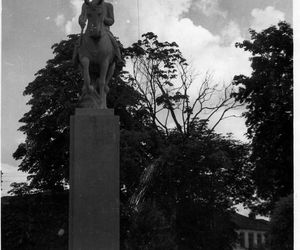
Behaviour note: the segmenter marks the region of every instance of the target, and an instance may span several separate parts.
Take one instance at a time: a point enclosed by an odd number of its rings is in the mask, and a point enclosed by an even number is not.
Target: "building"
[[[239,241],[234,250],[255,250],[262,249],[266,242],[266,234],[269,228],[269,221],[268,221],[261,219],[255,219],[255,216],[251,215],[251,213],[249,217],[238,214],[234,214],[236,215],[233,215],[232,219],[236,226],[239,239]]]

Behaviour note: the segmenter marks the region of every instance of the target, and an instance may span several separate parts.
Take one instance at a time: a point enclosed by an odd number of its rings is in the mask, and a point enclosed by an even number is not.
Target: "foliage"
[[[24,182],[16,183],[18,182],[13,182],[10,186],[13,188],[7,192],[9,193],[7,194],[11,194],[17,196],[22,196],[30,194],[33,194],[35,191],[30,187],[28,183]]]
[[[168,145],[162,155],[146,169],[141,178],[141,183],[137,192],[132,200],[139,210],[140,204],[153,202],[154,209],[162,212],[162,216],[175,236],[175,241],[179,249],[230,249],[235,240],[234,226],[230,220],[233,205],[244,201],[250,198],[254,189],[249,177],[251,173],[251,168],[248,164],[247,157],[248,150],[247,146],[229,137],[222,137],[213,133],[199,125],[198,130],[192,131],[191,137],[182,137],[179,132],[173,132],[168,139]],[[139,238],[143,238],[140,233]]]
[[[26,113],[20,121],[23,125],[18,129],[26,135],[26,139],[25,143],[21,143],[13,155],[16,160],[22,160],[19,169],[29,173],[30,187],[43,191],[48,190],[57,191],[61,191],[68,182],[69,174],[68,166],[69,162],[69,121],[70,115],[74,114],[82,84],[82,79],[79,71],[74,69],[71,59],[74,45],[78,38],[78,35],[71,35],[68,39],[52,46],[54,55],[54,58],[49,60],[44,68],[37,72],[35,80],[28,84],[23,94],[32,96],[27,104],[30,105],[30,111]],[[136,111],[139,100],[139,95],[132,88],[125,84],[121,77],[126,72],[122,72],[114,76],[113,82],[110,86],[111,90],[108,97],[108,106],[115,109],[116,114],[120,116],[121,125],[121,129],[133,130],[134,129],[141,129],[144,113]]]
[[[273,26],[258,33],[250,29],[251,41],[247,40],[241,43],[237,43],[236,46],[252,53],[251,64],[253,71],[250,77],[242,75],[235,76],[234,80],[234,84],[240,87],[235,96],[236,100],[246,104],[246,111],[244,115],[248,129],[247,134],[252,141],[252,160],[255,165],[254,177],[257,187],[257,193],[258,197],[266,201],[261,207],[261,212],[269,212],[274,204],[278,199],[291,193],[293,189],[293,31],[289,24],[281,21],[277,26]]]
[[[248,160],[248,146],[232,139],[215,134],[213,130],[226,116],[227,112],[240,105],[231,97],[232,87],[228,86],[221,90],[211,84],[209,74],[202,82],[198,93],[194,101],[190,95],[190,88],[194,79],[186,62],[175,43],[161,43],[153,33],[146,33],[142,40],[123,50],[123,54],[133,63],[133,71],[131,75],[124,71],[116,73],[111,83],[108,98],[108,106],[115,109],[115,113],[120,116],[121,134],[120,148],[121,230],[121,249],[155,249],[230,249],[235,237],[234,229],[229,219],[232,205],[246,201],[252,195],[253,187],[249,177],[252,167]],[[28,188],[40,191],[61,191],[68,182],[69,142],[69,118],[74,112],[82,84],[79,72],[73,68],[71,61],[73,46],[79,36],[71,35],[68,39],[54,45],[54,58],[48,61],[45,67],[37,72],[36,79],[25,88],[24,95],[32,95],[28,103],[32,107],[20,121],[25,124],[19,129],[26,135],[26,143],[20,144],[14,155],[15,159],[22,160],[19,169],[29,173],[30,184]],[[208,123],[213,116],[217,116],[215,124],[208,130]]]
[[[52,249],[62,250],[68,248],[68,195],[65,193],[52,195],[41,194],[7,197],[3,197],[1,200],[1,240],[2,250],[29,250]],[[59,237],[58,233],[60,229],[64,229],[64,234]]]
[[[24,124],[20,129],[26,136],[26,141],[20,145],[14,154],[14,158],[22,161],[18,169],[29,173],[30,184],[28,188],[31,190],[35,189],[40,192],[49,190],[53,192],[62,190],[68,182],[69,174],[69,118],[74,112],[82,84],[82,79],[79,71],[74,68],[71,61],[74,44],[78,40],[78,35],[70,35],[68,39],[53,45],[54,58],[48,61],[45,67],[37,72],[35,80],[26,87],[24,94],[32,96],[29,101],[30,111],[26,113],[20,121]],[[148,125],[147,111],[140,109],[141,96],[125,81],[126,72],[122,71],[115,74],[110,85],[110,91],[108,95],[108,107],[114,108],[115,114],[119,116],[121,132],[120,156],[121,216],[122,225],[121,232],[121,238],[123,243],[131,223],[131,212],[128,200],[135,190],[139,180],[139,176],[151,158],[151,152],[155,152],[156,143],[153,131]],[[11,192],[19,191],[14,188]]]
[[[215,122],[211,126],[212,131],[219,124],[221,120],[228,118],[227,113],[231,110],[240,106],[231,96],[232,90],[232,85],[224,86],[220,88],[216,84],[212,84],[212,77],[208,72],[203,80],[197,82],[199,89],[195,92],[194,87],[192,91],[192,87],[196,77],[191,67],[181,53],[176,42],[160,42],[155,34],[150,32],[142,35],[143,39],[126,48],[126,56],[132,64],[131,80],[134,88],[140,93],[144,101],[144,108],[148,111],[153,126],[159,130],[167,134],[175,127],[177,131],[183,134],[189,134],[194,125],[200,120],[205,124],[214,118]],[[174,123],[172,128],[169,123]]]
[[[270,244],[271,250],[293,250],[293,234],[294,236],[293,229],[293,195],[289,195],[289,196],[282,198],[276,203],[275,208],[271,217],[271,225],[269,234],[270,238]]]
[[[126,247],[122,249],[138,250],[140,249],[151,250],[171,250],[176,249],[175,239],[170,227],[162,212],[157,208],[150,202],[145,202],[142,204],[140,204],[139,209],[135,211],[132,217],[132,224],[130,232],[128,236]]]
[[[214,133],[213,129],[226,117],[226,113],[240,105],[231,97],[232,89],[230,85],[220,89],[211,85],[211,78],[208,74],[200,86],[198,95],[190,97],[191,88],[194,78],[189,66],[179,50],[176,43],[159,42],[157,36],[151,32],[143,35],[143,39],[126,49],[126,55],[132,64],[133,68],[130,80],[143,99],[142,107],[149,113],[149,121],[156,136],[156,152],[151,151],[151,158],[140,179],[140,183],[131,200],[134,208],[138,211],[134,216],[135,220],[133,227],[139,229],[131,231],[129,238],[131,242],[138,242],[145,248],[150,246],[156,249],[167,249],[166,245],[158,247],[156,237],[160,228],[168,228],[170,235],[164,236],[170,247],[175,243],[178,249],[231,249],[235,236],[234,228],[230,221],[231,208],[233,204],[244,202],[253,194],[253,186],[250,177],[252,167],[248,161],[248,146],[236,141],[229,137],[222,137]],[[219,116],[209,130],[208,123],[214,115]],[[147,225],[143,224],[147,218],[147,210],[150,218],[155,217]],[[150,224],[153,231],[149,232]],[[127,248],[134,249],[134,245]]]
[[[26,87],[24,94],[32,96],[29,101],[30,111],[25,114],[20,121],[24,124],[18,129],[26,135],[26,142],[19,145],[13,156],[17,160],[22,160],[18,170],[28,172],[30,183],[28,187],[18,183],[11,192],[18,195],[25,187],[28,192],[34,190],[41,192],[50,191],[55,192],[63,190],[68,183],[69,175],[69,118],[74,112],[79,96],[82,85],[82,79],[79,71],[74,68],[71,61],[74,45],[78,39],[78,35],[71,35],[65,40],[52,46],[54,55],[53,59],[48,60],[46,66],[37,72],[35,80]],[[126,236],[130,223],[131,210],[129,204],[129,199],[135,190],[141,173],[156,151],[158,140],[156,133],[149,124],[148,112],[141,108],[143,100],[138,92],[125,81],[128,77],[126,71],[118,71],[114,76],[110,85],[110,91],[108,95],[108,107],[115,109],[115,114],[119,116],[121,132],[120,154],[121,217],[122,222],[121,235],[122,242]]]
[[[47,62],[46,66],[35,74],[36,78],[33,82],[29,83],[23,94],[32,96],[27,104],[31,106],[30,111],[26,113],[20,121],[25,124],[18,129],[27,135],[25,143],[21,143],[16,151],[13,155],[16,160],[22,160],[19,169],[29,173],[30,185],[31,187],[43,190],[62,190],[65,183],[68,178],[68,155],[69,117],[74,111],[80,88],[80,76],[78,72],[73,69],[70,59],[72,56],[72,45],[77,40],[77,36],[70,36],[70,40],[53,45],[55,57]]]

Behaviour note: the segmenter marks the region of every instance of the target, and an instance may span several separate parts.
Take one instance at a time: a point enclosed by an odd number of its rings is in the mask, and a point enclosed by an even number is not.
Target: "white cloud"
[[[14,182],[27,182],[27,174],[23,172],[20,171],[19,172],[17,167],[5,163],[1,163],[1,170],[3,174],[2,177],[3,178],[2,189],[1,195],[4,196],[8,194],[6,193],[10,190],[11,190],[10,184]]]
[[[23,133],[22,135],[18,135],[16,139],[16,142],[18,145],[25,142],[26,141],[26,137]]]
[[[72,18],[72,20],[66,22],[65,26],[64,27],[65,29],[65,33],[68,34],[75,33],[79,33],[79,27],[75,26],[77,19],[78,18]]]
[[[22,176],[20,177],[27,176],[24,172],[18,171],[18,167],[13,166],[5,163],[1,163],[1,171],[5,174],[3,175],[7,175],[7,177],[12,176],[10,175]]]
[[[64,27],[65,29],[65,33],[68,34],[74,33],[78,33],[80,32],[80,28],[78,22],[78,18],[81,12],[81,7],[83,3],[83,1],[81,0],[70,0],[71,7],[74,14],[75,15],[71,18],[73,19],[67,21]]]
[[[63,27],[63,25],[64,25],[66,20],[64,15],[62,14],[58,14],[54,21],[55,21],[55,24],[59,27]]]
[[[78,33],[80,32],[80,28],[78,24],[78,18],[80,14],[83,1],[81,0],[70,0],[70,4],[72,9],[73,15],[74,16],[70,19],[72,20],[66,20],[65,16],[62,14],[58,14],[56,18],[54,20],[57,26],[61,28],[66,34]]]
[[[264,9],[265,10],[259,9],[253,9],[251,13],[251,14],[253,18],[251,25],[251,28],[257,31],[260,31],[267,28],[272,25],[276,25],[279,21],[283,21],[285,18],[285,14],[271,6],[269,6]]]
[[[241,41],[242,39],[241,32],[239,26],[236,22],[232,21],[230,21],[224,28],[221,33],[222,39],[222,43],[225,45],[235,44],[237,41]]]
[[[203,11],[201,12],[207,16],[211,16],[216,15],[222,16],[224,19],[227,15],[227,12],[220,9],[219,4],[219,0],[197,0],[195,3],[196,7],[200,10]]]
[[[245,136],[245,134],[247,130],[247,128],[245,124],[245,118],[241,117],[244,110],[243,108],[238,108],[240,109],[233,110],[226,114],[226,116],[234,116],[236,117],[231,117],[223,120],[215,129],[216,132],[219,133],[225,134],[229,132],[234,132],[234,137],[244,142],[249,142],[249,141]],[[216,118],[221,114],[216,114],[216,115],[211,122],[212,125],[216,122]]]
[[[179,46],[183,54],[188,60],[193,62],[193,66],[197,72],[205,72],[209,70],[215,72],[215,80],[231,81],[234,74],[250,74],[250,64],[248,60],[249,55],[243,51],[234,47],[234,42],[242,40],[238,24],[231,21],[228,24],[220,35],[215,35],[200,25],[195,25],[189,18],[181,18],[182,14],[187,12],[193,5],[192,0],[165,0],[139,1],[139,9],[135,1],[131,0],[111,0],[114,6],[115,14],[115,23],[112,27],[112,31],[120,40],[125,46],[128,46],[137,40],[141,34],[151,31],[158,35],[160,41],[175,41]],[[72,33],[79,32],[79,26],[77,22],[81,10],[82,0],[69,0],[73,9],[74,15],[72,19],[66,22],[65,29],[68,33]],[[202,3],[208,11],[209,8],[218,10],[218,1],[213,0],[209,6],[208,1],[201,0],[198,4]]]
[[[160,41],[175,41],[179,46],[184,55],[188,60],[193,62],[193,66],[197,71],[204,72],[208,70],[215,72],[216,79],[221,79],[226,81],[230,81],[234,74],[250,74],[250,68],[248,58],[248,54],[241,50],[234,47],[234,42],[242,40],[239,27],[237,24],[231,21],[227,24],[220,35],[215,35],[200,25],[195,25],[189,18],[181,18],[182,14],[188,12],[191,7],[194,7],[195,2],[191,0],[159,0],[145,1],[139,0],[138,6],[136,0],[109,0],[113,3],[115,12],[115,23],[112,27],[112,31],[120,40],[127,47],[141,37],[139,35],[151,31],[158,35]],[[63,25],[64,29],[67,34],[80,32],[80,28],[77,20],[81,10],[83,0],[69,0],[73,11],[73,17],[69,20],[65,21]],[[196,4],[206,11],[206,14],[221,13],[219,6],[219,0],[199,0]],[[267,13],[274,12],[274,9],[266,8]],[[258,11],[256,9],[253,13],[257,16]]]
[[[230,83],[235,74],[242,74],[249,75],[251,71],[249,59],[249,54],[240,49],[234,47],[235,42],[243,40],[241,36],[239,26],[231,20],[224,28],[221,34],[216,35],[200,25],[195,25],[190,18],[182,18],[182,14],[186,13],[190,8],[194,6],[191,0],[163,0],[139,1],[139,12],[135,1],[131,0],[117,0],[113,1],[115,13],[115,23],[112,27],[112,31],[126,47],[139,39],[141,34],[151,31],[158,35],[159,41],[165,41],[176,42],[183,54],[189,62],[192,62],[193,69],[202,76],[208,71],[214,72],[214,81]],[[71,25],[69,31],[75,32],[75,28],[80,26],[74,20],[70,20]],[[200,79],[196,81],[191,93],[197,93],[200,82],[204,79]],[[80,9],[78,7],[74,17],[79,15]],[[214,1],[216,7],[218,1]]]
[[[248,58],[248,54],[241,50],[235,48],[233,45],[236,41],[242,40],[238,25],[231,21],[224,29],[223,33],[219,35],[213,35],[211,32],[200,25],[195,25],[189,18],[180,18],[183,13],[187,12],[192,5],[191,1],[182,0],[178,1],[155,0],[151,1],[140,1],[139,15],[140,19],[138,23],[138,13],[136,7],[127,7],[132,5],[132,0],[123,0],[115,4],[115,12],[116,22],[112,30],[117,37],[119,37],[123,44],[126,46],[137,40],[138,36],[138,30],[140,30],[140,34],[151,31],[158,35],[160,40],[175,41],[179,46],[184,55],[188,60],[193,62],[193,65],[196,70],[203,72],[210,70],[215,72],[216,78],[222,78],[227,81],[235,74],[241,73],[246,74],[250,74],[250,68]],[[224,39],[227,39],[227,46],[224,45]],[[126,20],[130,20],[130,24],[126,23]]]

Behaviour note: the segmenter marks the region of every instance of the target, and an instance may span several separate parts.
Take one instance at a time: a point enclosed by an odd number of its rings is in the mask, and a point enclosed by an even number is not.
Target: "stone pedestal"
[[[71,117],[70,126],[70,203],[69,226],[69,250],[119,250],[119,154],[119,118],[113,115],[113,110],[81,109],[76,109],[75,115]]]

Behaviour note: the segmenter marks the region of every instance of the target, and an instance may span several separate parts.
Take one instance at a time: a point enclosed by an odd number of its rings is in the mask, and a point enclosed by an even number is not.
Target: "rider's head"
[[[87,5],[91,4],[96,5],[101,4],[105,1],[103,0],[84,0],[85,4]]]

